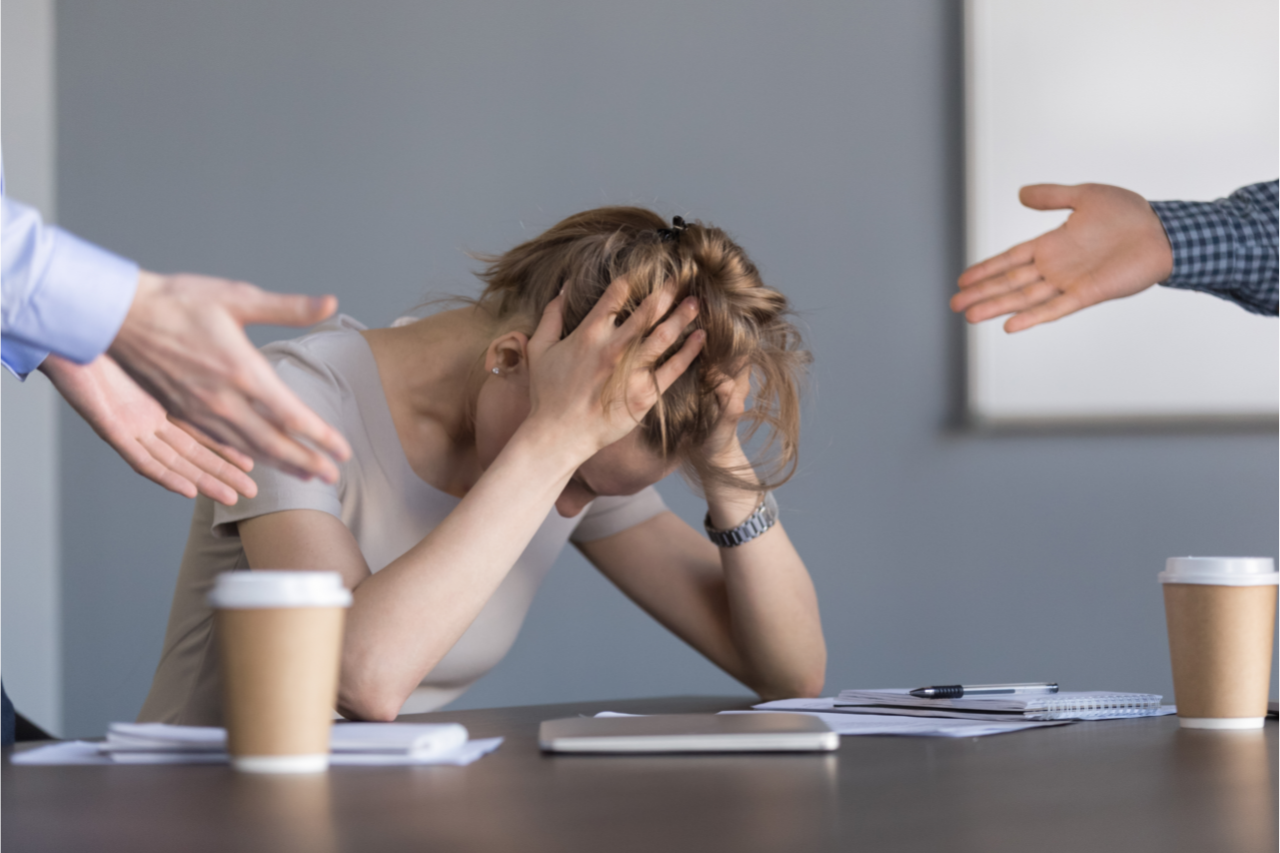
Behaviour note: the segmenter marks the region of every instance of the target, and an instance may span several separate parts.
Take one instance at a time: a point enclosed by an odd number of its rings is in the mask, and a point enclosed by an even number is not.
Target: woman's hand
[[[720,414],[716,424],[703,447],[706,458],[713,461],[731,457],[735,463],[742,454],[737,431],[738,425],[746,409],[746,399],[750,392],[751,369],[749,365],[740,370],[736,375],[723,378],[718,384],[715,392],[720,408]]]
[[[530,393],[531,411],[526,425],[548,424],[559,434],[576,442],[584,460],[632,431],[672,383],[688,368],[703,346],[706,333],[699,329],[690,334],[681,349],[655,370],[655,363],[697,316],[697,299],[687,297],[668,318],[646,335],[648,328],[669,310],[674,300],[674,288],[668,285],[646,298],[626,321],[618,325],[617,318],[627,300],[629,286],[625,279],[616,279],[578,327],[561,341],[563,295],[549,302],[528,347],[531,381]],[[616,375],[627,351],[641,337],[642,341],[624,376]]]
[[[702,447],[707,459],[721,468],[735,472],[750,479],[755,479],[755,474],[739,440],[738,425],[746,409],[746,400],[750,392],[751,367],[747,364],[734,376],[722,378],[715,389],[720,408],[719,419]],[[761,496],[759,491],[730,487],[715,483],[705,483],[704,489],[713,526],[722,529],[731,529],[746,520],[756,508]]]
[[[131,380],[109,356],[104,355],[83,366],[51,354],[40,367],[67,401],[92,427],[98,435],[120,454],[136,472],[170,490],[193,499],[198,492],[229,506],[235,504],[239,493],[251,498],[258,492],[255,482],[244,473],[254,467],[251,459],[233,449],[213,441],[183,422],[169,419],[160,404]]]

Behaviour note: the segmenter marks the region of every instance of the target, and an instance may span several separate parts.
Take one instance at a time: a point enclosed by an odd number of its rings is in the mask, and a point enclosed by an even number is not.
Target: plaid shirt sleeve
[[[1278,298],[1280,223],[1280,182],[1274,181],[1243,187],[1227,198],[1209,202],[1163,201],[1150,204],[1161,221],[1172,246],[1174,262],[1172,275],[1162,285],[1177,288],[1199,290],[1233,301],[1252,313],[1276,315]]]

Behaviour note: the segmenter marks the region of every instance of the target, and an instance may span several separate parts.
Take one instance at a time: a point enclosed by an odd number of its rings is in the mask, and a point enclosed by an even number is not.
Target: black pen
[[[1058,683],[1021,683],[1017,684],[971,685],[948,685],[924,687],[911,690],[910,695],[923,698],[958,698],[966,696],[1011,695],[1032,695],[1057,693],[1059,689]]]

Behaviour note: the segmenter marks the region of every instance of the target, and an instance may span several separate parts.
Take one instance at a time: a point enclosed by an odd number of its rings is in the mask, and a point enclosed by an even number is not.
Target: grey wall
[[[0,667],[8,694],[17,697],[19,711],[50,733],[61,733],[61,641],[59,557],[58,430],[59,396],[42,374],[34,374],[23,384],[6,371],[0,371],[0,398],[3,402],[3,473],[0,563],[3,567],[2,660]],[[0,52],[5,195],[35,207],[47,221],[55,221],[54,10],[53,0],[6,0]]]
[[[945,303],[961,264],[960,12],[947,2],[574,2],[431,4],[415,2],[63,2],[59,6],[59,209],[65,225],[160,270],[194,270],[243,277],[274,289],[339,294],[345,311],[371,324],[385,323],[432,291],[470,292],[468,249],[501,250],[583,207],[632,201],[726,226],[800,309],[816,359],[799,476],[780,495],[786,522],[819,586],[831,656],[827,690],[959,679],[977,681],[1058,679],[1070,687],[1171,692],[1157,573],[1168,554],[1273,554],[1277,538],[1276,435],[977,435],[955,429],[960,329]],[[68,421],[63,438],[66,730],[86,735],[136,712],[155,664],[190,507],[134,476],[81,425]],[[648,620],[573,555],[566,555],[542,591],[515,651],[462,701],[476,705],[728,690],[739,689]],[[663,493],[693,523],[703,511],[677,481]]]

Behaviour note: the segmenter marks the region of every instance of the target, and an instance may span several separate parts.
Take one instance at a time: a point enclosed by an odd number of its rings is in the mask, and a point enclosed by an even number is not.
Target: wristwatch
[[[714,544],[722,548],[736,547],[757,538],[773,526],[778,521],[778,507],[771,492],[765,492],[760,503],[750,516],[738,526],[729,530],[718,530],[712,526],[710,512],[707,513],[704,524],[707,535]]]

